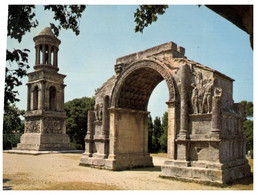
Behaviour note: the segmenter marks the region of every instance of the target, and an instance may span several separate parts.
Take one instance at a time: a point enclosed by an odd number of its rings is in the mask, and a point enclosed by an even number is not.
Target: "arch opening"
[[[166,82],[168,93],[168,100],[172,97],[174,97],[174,86],[170,86],[168,79],[172,79],[168,72],[152,62],[145,62],[143,63],[135,64],[136,68],[127,71],[127,73],[120,78],[120,84],[117,88],[115,96],[113,97],[115,102],[114,115],[110,115],[110,121],[115,121],[115,124],[111,125],[115,127],[111,129],[111,134],[116,133],[116,137],[119,142],[115,143],[116,147],[114,154],[118,155],[121,154],[127,154],[129,162],[134,159],[133,167],[142,166],[153,166],[152,158],[149,153],[148,142],[149,144],[148,119],[148,106],[150,97],[157,85],[165,80]],[[111,139],[110,149],[112,150],[113,144]]]
[[[160,82],[164,80],[164,79],[160,74],[160,73],[155,70],[151,68],[140,68],[129,75],[126,79],[124,83],[121,88],[119,96],[118,101],[117,107],[122,108],[138,110],[147,111],[148,103],[150,97],[154,89]]]
[[[168,106],[166,103],[168,100],[169,95],[168,92],[167,86],[164,80],[163,80],[154,88],[149,99],[148,106],[148,111],[150,112],[148,116],[148,152],[151,153],[167,153],[167,149],[168,127]]]

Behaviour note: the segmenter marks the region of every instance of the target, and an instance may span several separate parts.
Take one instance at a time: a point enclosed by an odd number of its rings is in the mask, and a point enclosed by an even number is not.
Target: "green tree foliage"
[[[150,153],[163,152],[167,152],[167,138],[168,120],[168,114],[166,111],[163,115],[162,120],[162,124],[159,117],[156,117],[154,121],[152,123],[152,118],[150,114],[148,117],[148,150]]]
[[[20,137],[24,131],[24,124],[21,120],[20,116],[24,115],[25,111],[23,110],[19,110],[14,104],[12,105],[7,105],[4,113],[3,128],[3,149],[11,149],[12,147],[16,147],[17,143],[19,143]]]
[[[84,98],[80,98],[69,101],[65,103],[65,108],[68,117],[66,121],[67,134],[68,134],[70,138],[72,143],[74,144],[77,149],[83,149],[85,148],[85,144],[84,139],[87,132],[87,128],[88,110],[93,110],[94,108],[95,101],[95,97],[90,97],[92,98],[86,97],[82,97]]]
[[[245,105],[244,106],[244,120],[243,124],[244,128],[244,134],[246,137],[246,150],[247,152],[250,151],[252,157],[253,149],[253,119],[252,121],[253,113],[253,104],[252,102],[242,101],[241,100],[241,104]]]
[[[162,120],[162,124],[161,126],[162,130],[161,134],[162,133],[160,137],[158,138],[160,146],[160,152],[167,152],[167,140],[168,132],[167,134],[168,126],[168,112],[165,112],[163,115]]]
[[[5,85],[5,96],[4,101],[5,109],[7,109],[9,103],[13,103],[19,101],[17,97],[19,91],[15,91],[14,88],[22,85],[21,79],[25,76],[29,67],[28,62],[28,55],[30,51],[26,49],[13,49],[12,51],[6,50],[6,60]],[[7,36],[12,39],[16,39],[19,43],[22,41],[22,37],[33,28],[37,27],[39,23],[36,18],[35,9],[35,5],[9,5],[8,10],[8,25]],[[81,16],[81,13],[85,10],[86,6],[84,5],[44,5],[44,9],[54,12],[53,20],[57,21],[57,25],[50,23],[50,27],[54,32],[57,37],[61,29],[71,29],[77,36],[79,33],[79,20]]]
[[[153,126],[152,144],[153,148],[153,152],[159,152],[160,148],[159,139],[162,134],[162,130],[160,118],[158,117],[156,117],[153,123],[154,123]]]
[[[151,152],[149,153],[153,152],[152,142],[153,128],[153,124],[151,115],[149,113],[148,118],[148,152]]]
[[[140,5],[138,9],[137,7],[135,14],[134,12],[134,16],[136,24],[135,28],[135,32],[140,32],[142,33],[144,28],[150,25],[158,19],[158,16],[156,15],[163,15],[168,7],[168,5]]]

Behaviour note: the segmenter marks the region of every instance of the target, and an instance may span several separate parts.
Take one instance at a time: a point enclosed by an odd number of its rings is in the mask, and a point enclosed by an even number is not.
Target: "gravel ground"
[[[253,188],[253,184],[243,184],[232,185],[224,188],[220,187],[203,185],[195,183],[176,181],[168,179],[163,179],[159,177],[160,173],[160,168],[166,157],[153,157],[155,167],[149,168],[143,168],[121,171],[111,171],[80,166],[78,165],[81,154],[53,154],[31,155],[13,154],[3,153],[3,189],[6,190],[81,190],[220,190],[247,189],[251,190]]]

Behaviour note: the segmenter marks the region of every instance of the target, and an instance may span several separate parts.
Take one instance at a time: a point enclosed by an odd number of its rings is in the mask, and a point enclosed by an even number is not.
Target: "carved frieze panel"
[[[212,109],[212,97],[214,88],[214,84],[215,80],[212,76],[208,77],[204,75],[203,74],[201,71],[195,71],[193,73],[195,77],[194,81],[191,85],[192,88],[191,103],[193,109],[193,113],[196,114],[211,113]]]
[[[29,81],[31,81],[41,79],[43,78],[42,73],[43,72],[33,72],[33,74],[29,74],[28,77],[29,77]]]
[[[29,119],[31,120],[26,120],[25,127],[25,133],[40,133],[40,120],[38,119]]]
[[[62,83],[63,81],[63,77],[57,74],[44,74],[44,79],[58,82]]]
[[[43,123],[44,129],[44,133],[49,134],[62,134],[64,126],[64,120],[63,120],[56,118],[45,118]]]

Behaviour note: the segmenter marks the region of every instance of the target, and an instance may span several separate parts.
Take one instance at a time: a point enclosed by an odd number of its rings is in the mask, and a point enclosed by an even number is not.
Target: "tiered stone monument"
[[[242,105],[233,101],[233,79],[217,71],[185,58],[185,49],[171,42],[165,44],[123,57],[116,59],[115,70],[116,74],[112,77],[97,90],[96,95],[95,110],[88,112],[88,130],[85,140],[86,146],[85,151],[80,160],[81,165],[104,168],[114,170],[120,170],[135,167],[153,166],[152,158],[148,152],[148,113],[147,109],[149,98],[153,90],[161,81],[165,80],[169,90],[168,109],[168,154],[167,159],[161,169],[161,175],[165,177],[180,178],[190,180],[221,183],[225,183],[250,175],[250,167],[245,156],[245,140],[243,132],[243,117],[244,111]]]
[[[69,137],[66,134],[66,113],[64,110],[64,90],[65,86],[64,81],[65,75],[58,73],[58,52],[61,41],[55,37],[50,28],[47,27],[34,38],[36,53],[36,60],[34,68],[36,70],[28,74],[28,81],[27,110],[25,116],[25,128],[24,133],[21,137],[20,143],[16,146],[18,150],[34,150],[38,151],[47,150],[67,150],[72,149]]]

